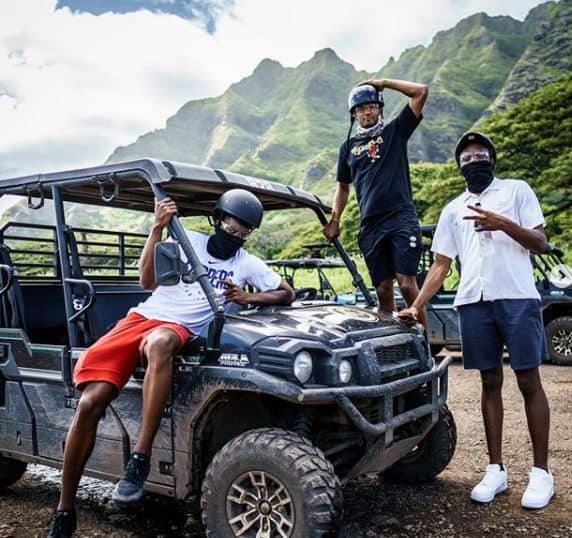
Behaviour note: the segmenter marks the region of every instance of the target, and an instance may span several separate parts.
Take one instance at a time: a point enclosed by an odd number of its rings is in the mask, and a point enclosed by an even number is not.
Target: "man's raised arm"
[[[401,80],[383,78],[385,79],[373,79],[360,82],[359,85],[368,84],[373,85],[377,90],[381,92],[386,88],[399,92],[410,98],[409,105],[415,116],[419,118],[422,112],[429,93],[428,86],[424,84]]]

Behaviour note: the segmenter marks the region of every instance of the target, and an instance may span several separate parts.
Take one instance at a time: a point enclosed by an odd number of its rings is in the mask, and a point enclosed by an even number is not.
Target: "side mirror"
[[[185,264],[181,260],[179,256],[179,247],[177,243],[173,242],[160,242],[155,245],[154,250],[154,264],[155,280],[158,285],[169,286],[177,285],[181,279],[182,276],[187,274],[188,270]]]

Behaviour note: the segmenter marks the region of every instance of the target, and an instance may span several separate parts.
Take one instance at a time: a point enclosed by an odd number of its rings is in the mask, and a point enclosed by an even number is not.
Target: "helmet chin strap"
[[[347,161],[349,150],[349,142],[353,126],[355,122],[355,115],[351,113],[351,118],[349,130],[348,129],[346,140],[346,159]]]

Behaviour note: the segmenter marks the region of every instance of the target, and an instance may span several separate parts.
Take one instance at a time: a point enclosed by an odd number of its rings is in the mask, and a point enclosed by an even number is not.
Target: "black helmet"
[[[225,214],[233,217],[243,222],[251,228],[256,228],[260,226],[263,215],[263,206],[257,197],[247,190],[236,188],[228,191],[221,195],[217,201],[214,209],[213,214],[215,220],[221,219]]]
[[[489,150],[491,158],[491,162],[494,168],[496,161],[496,151],[493,143],[491,139],[483,133],[474,131],[466,133],[459,139],[455,147],[454,153],[457,164],[460,168],[460,155],[465,147],[471,144],[477,144],[481,145]]]
[[[384,105],[383,96],[373,85],[365,84],[353,88],[350,92],[348,99],[348,107],[350,114],[352,114],[356,106],[371,103],[377,103],[381,109]]]

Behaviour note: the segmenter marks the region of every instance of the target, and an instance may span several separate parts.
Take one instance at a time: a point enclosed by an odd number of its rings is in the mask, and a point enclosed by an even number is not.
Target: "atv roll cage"
[[[283,184],[240,174],[182,163],[145,159],[130,162],[105,165],[97,167],[11,179],[0,182],[3,195],[10,194],[27,196],[29,209],[42,208],[45,199],[53,199],[56,219],[52,244],[66,245],[60,249],[54,270],[62,279],[70,346],[74,347],[82,344],[80,324],[86,323],[86,315],[95,300],[95,292],[89,280],[85,279],[80,267],[77,241],[72,239],[72,231],[65,221],[64,202],[76,202],[150,212],[154,211],[153,197],[148,196],[150,188],[157,201],[170,196],[177,204],[179,217],[210,215],[217,199],[225,191],[232,188],[243,188],[255,194],[261,201],[265,210],[278,210],[298,208],[308,208],[313,210],[322,224],[327,224],[326,214],[332,210],[317,196]],[[192,279],[199,282],[214,313],[208,336],[208,354],[219,354],[219,341],[224,319],[223,308],[216,296],[205,271],[186,235],[178,217],[173,217],[169,226],[170,235],[179,238],[181,247],[191,266]],[[352,276],[354,285],[362,290],[369,306],[375,303],[351,259],[339,241],[335,240],[334,245]],[[127,255],[121,245],[130,236],[125,234],[119,241],[119,270],[124,272],[126,261],[136,257]],[[74,302],[78,287],[84,289],[85,302],[79,310]],[[2,268],[4,275],[10,274]]]

